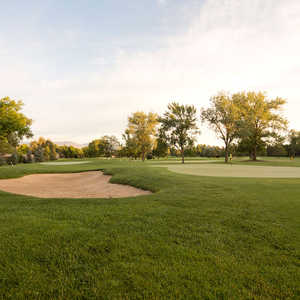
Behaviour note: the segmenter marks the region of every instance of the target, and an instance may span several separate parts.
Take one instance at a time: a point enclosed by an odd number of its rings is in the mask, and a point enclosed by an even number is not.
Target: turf
[[[292,160],[290,158],[286,157],[262,157],[258,158],[258,161],[252,161],[248,159],[250,158],[240,157],[234,157],[232,163],[234,165],[240,165],[261,166],[277,166],[284,167],[282,166],[291,167],[300,167],[300,158],[298,157]],[[224,164],[224,159],[219,159],[219,162],[213,162],[216,163]]]
[[[155,168],[153,163],[94,160],[92,164],[85,165],[45,166],[37,164],[0,168],[0,178],[20,177],[24,174],[54,172],[74,172],[101,169],[113,175],[112,181],[152,190],[154,194],[135,198],[117,199],[41,199],[0,192],[0,298],[7,299],[296,299],[300,298],[300,179],[272,179],[220,178],[193,176],[173,173],[164,168]]]
[[[228,164],[223,163],[221,164],[207,163],[201,162],[203,163],[177,164],[162,163],[156,166],[167,167],[170,171],[179,173],[184,174],[196,175],[201,176],[224,177],[235,177],[239,178],[243,177],[250,178],[300,178],[300,168],[282,166],[280,167],[264,165],[265,164],[239,164],[235,163],[235,164],[228,163]]]

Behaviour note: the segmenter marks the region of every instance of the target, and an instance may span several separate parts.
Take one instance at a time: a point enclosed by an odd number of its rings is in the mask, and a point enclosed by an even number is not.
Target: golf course
[[[90,158],[86,160],[64,160],[46,163],[20,164],[0,167],[0,299],[296,299],[300,298],[300,200],[300,160],[262,158],[261,162],[250,162],[240,159],[226,165],[223,160],[187,159],[183,166],[178,159],[163,159],[143,162],[139,160]],[[33,176],[80,174],[87,173],[109,176],[109,184],[128,186],[147,193],[137,196],[92,198],[88,197],[72,198],[27,196],[3,191],[2,181],[18,180]],[[56,189],[55,183],[48,179],[39,181],[40,189]],[[74,187],[86,184],[78,178],[74,182]]]
[[[300,1],[179,0],[33,1],[1,1],[0,20],[0,300],[300,300],[300,88]]]

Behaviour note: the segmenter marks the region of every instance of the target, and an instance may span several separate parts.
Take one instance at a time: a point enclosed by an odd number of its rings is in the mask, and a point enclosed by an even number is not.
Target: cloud
[[[300,27],[300,2],[296,0],[244,0],[206,0],[199,11],[186,12],[191,20],[185,31],[160,41],[162,46],[150,51],[120,49],[109,67],[101,68],[105,61],[102,54],[94,58],[87,57],[88,65],[92,61],[97,68],[87,73],[78,72],[63,80],[39,79],[38,73],[42,79],[43,70],[29,63],[19,67],[15,64],[6,69],[7,73],[0,75],[1,85],[9,87],[6,91],[15,91],[11,94],[24,99],[27,104],[26,108],[35,120],[34,129],[37,134],[55,138],[84,142],[104,134],[113,134],[120,135],[126,124],[128,114],[137,110],[155,111],[162,113],[169,101],[176,100],[183,103],[192,103],[198,108],[208,105],[209,97],[221,90],[233,92],[244,90],[266,90],[270,96],[280,96],[288,99],[289,103],[286,113],[291,121],[291,127],[300,129],[298,114],[300,107],[299,96],[300,58],[300,37],[298,31]],[[199,141],[205,143],[217,143],[214,133],[204,129]]]
[[[165,5],[167,2],[167,0],[157,0],[158,4],[161,5]]]

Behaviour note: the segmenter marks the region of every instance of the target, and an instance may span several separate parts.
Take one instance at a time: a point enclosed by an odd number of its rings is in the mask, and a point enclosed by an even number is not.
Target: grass
[[[274,166],[256,163],[256,164],[235,163],[235,164],[227,163],[229,164],[221,163],[198,163],[196,164],[192,163],[188,164],[162,163],[156,166],[167,167],[171,171],[183,174],[198,175],[198,176],[229,177],[242,178],[240,177],[249,178],[300,178],[300,168],[280,166],[281,167],[274,167]]]
[[[109,161],[94,159],[92,163],[84,165],[46,166],[35,164],[0,168],[0,178],[11,178],[33,173],[74,172],[102,169],[113,175],[112,181],[155,191],[152,195],[133,198],[115,199],[42,199],[0,192],[0,299],[195,299],[300,299],[300,293],[300,179],[261,179],[200,177],[169,172],[166,168],[154,168],[156,164],[113,160]]]
[[[300,157],[298,157],[293,160],[287,157],[260,157],[259,156],[258,161],[252,161],[248,159],[250,158],[240,157],[237,157],[233,158],[232,164],[240,165],[244,165],[265,166],[283,166],[296,167],[300,167]],[[217,163],[224,163],[224,159],[223,159],[219,161],[221,162],[214,162]]]

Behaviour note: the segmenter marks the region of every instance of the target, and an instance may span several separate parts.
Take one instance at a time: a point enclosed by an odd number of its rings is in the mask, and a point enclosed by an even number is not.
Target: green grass
[[[300,158],[298,157],[293,160],[289,160],[291,159],[287,157],[260,157],[259,156],[258,161],[250,161],[249,158],[241,157],[243,158],[238,157],[234,157],[232,163],[233,164],[244,165],[265,166],[285,166],[296,167],[300,167]],[[214,162],[217,163],[224,163],[224,159],[223,159],[219,161],[221,162]]]
[[[225,177],[242,178],[300,178],[300,168],[280,166],[280,167],[269,166],[262,164],[263,165],[241,164],[221,163],[216,164],[212,163],[182,164],[166,164],[161,163],[161,164],[156,166],[167,167],[170,171],[183,174],[187,174],[201,176]]]
[[[155,191],[152,195],[133,198],[111,199],[41,199],[0,192],[0,299],[199,299],[300,299],[300,179],[242,179],[202,177],[172,173],[165,168],[155,168],[152,162],[143,163],[113,160],[109,161],[94,159],[92,164],[62,166],[22,165],[0,168],[0,178],[11,178],[33,173],[74,172],[102,169],[113,175],[112,181]]]

